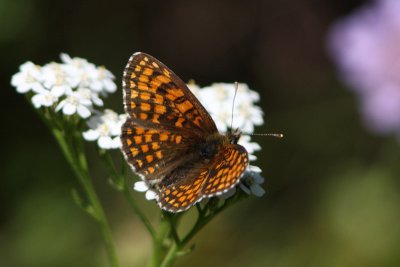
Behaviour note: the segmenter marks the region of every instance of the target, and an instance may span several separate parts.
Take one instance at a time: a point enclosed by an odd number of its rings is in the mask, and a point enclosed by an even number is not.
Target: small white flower
[[[97,140],[98,146],[103,149],[114,149],[120,147],[120,141],[121,127],[126,118],[126,115],[120,115],[109,109],[105,109],[104,113],[98,112],[95,116],[91,117],[87,124],[91,128],[87,131],[83,132],[83,136],[85,140],[89,141],[93,141]]]
[[[61,95],[63,95],[63,91],[56,87],[51,90],[41,89],[38,93],[33,96],[31,100],[35,108],[39,108],[43,106],[45,107],[49,107],[56,103]]]
[[[20,66],[19,70],[21,71],[17,73],[12,76],[11,85],[15,87],[16,87],[16,91],[19,93],[26,93],[30,91],[38,92],[42,90],[43,88],[41,81],[42,77],[41,76],[41,67],[36,65],[29,61]]]
[[[81,98],[89,100],[95,105],[99,106],[103,106],[103,102],[99,97],[97,93],[90,90],[91,89],[83,88],[78,88],[76,91],[76,93],[80,95]]]
[[[139,181],[134,184],[134,188],[133,189],[139,192],[146,192],[145,196],[147,200],[152,200],[156,199],[157,193],[150,189],[149,188],[145,182],[143,181]]]
[[[92,80],[90,86],[91,89],[97,92],[110,93],[112,93],[116,91],[117,87],[113,80],[115,78],[113,74],[109,71],[103,67],[98,67],[95,72],[91,72],[92,77],[91,78]]]
[[[67,73],[63,64],[52,62],[42,67],[42,76],[43,84],[45,88],[51,90],[56,90],[65,93],[70,91],[78,85],[78,81],[77,77],[72,76]]]
[[[103,67],[98,67],[82,58],[72,58],[66,54],[61,54],[62,63],[51,62],[42,67],[34,64],[31,62],[27,62],[20,66],[20,71],[12,77],[11,83],[16,89],[20,93],[34,92],[31,101],[36,108],[45,107],[56,106],[56,111],[62,110],[64,114],[69,115],[77,113],[83,118],[88,118],[91,114],[92,105],[103,106],[103,101],[99,96],[105,96],[109,93],[115,92],[117,87],[113,81],[114,77],[112,73]]]
[[[251,194],[256,195],[254,196],[260,197],[264,195],[265,191],[260,185],[264,183],[264,179],[261,175],[261,169],[258,167],[249,165],[248,169],[241,180],[239,184],[240,188],[246,193],[250,195]]]
[[[84,90],[79,90],[77,91],[68,93],[67,97],[58,104],[56,108],[56,111],[62,110],[65,115],[72,115],[76,113],[78,113],[80,117],[84,118],[88,118],[91,114],[91,110],[92,102],[90,98],[90,96],[88,96]]]

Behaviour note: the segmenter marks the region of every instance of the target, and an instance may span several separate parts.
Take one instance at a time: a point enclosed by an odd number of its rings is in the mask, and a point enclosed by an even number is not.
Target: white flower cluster
[[[238,143],[247,149],[251,162],[257,159],[253,152],[261,150],[260,144],[251,141],[251,137],[245,134],[250,134],[254,132],[254,127],[263,124],[263,112],[260,107],[255,104],[260,98],[258,93],[250,89],[247,84],[239,83],[237,90],[233,118],[233,128],[239,128],[243,133]],[[192,82],[187,85],[194,95],[195,95],[210,114],[215,122],[217,127],[220,132],[226,132],[230,129],[232,121],[232,106],[236,88],[235,84],[223,83],[215,83],[210,86],[202,88]],[[239,184],[240,188],[246,193],[261,197],[265,193],[264,189],[260,186],[265,180],[261,175],[261,169],[256,166],[249,165]],[[141,192],[146,192],[146,199],[151,200],[156,198],[156,193],[149,188],[144,181],[135,182],[134,190]],[[231,189],[220,197],[227,198],[231,196],[236,192],[236,188]]]
[[[87,123],[90,129],[82,133],[85,140],[89,141],[93,141],[97,140],[98,146],[103,149],[114,149],[119,148],[121,143],[120,141],[121,127],[126,119],[127,115],[125,114],[118,115],[117,113],[109,109],[106,109],[102,112],[96,111],[96,114],[89,119]]]
[[[91,115],[94,105],[98,106],[102,106],[104,101],[99,97],[115,92],[117,88],[114,82],[114,75],[103,67],[98,67],[84,59],[80,58],[72,58],[66,54],[61,54],[61,63],[52,62],[43,66],[38,66],[31,62],[27,62],[20,66],[19,72],[12,76],[11,83],[19,93],[32,93],[31,101],[36,108],[45,107],[54,107],[56,111],[62,110],[65,115],[70,115],[77,114],[83,118],[87,118]]]
[[[117,87],[114,81],[114,75],[109,71],[103,67],[96,66],[85,59],[76,57],[72,58],[66,54],[61,54],[61,63],[52,62],[42,66],[38,66],[31,62],[27,62],[20,66],[19,72],[12,76],[11,84],[15,87],[17,92],[25,94],[28,93],[35,108],[47,107],[51,107],[56,111],[62,111],[63,114],[68,115],[78,114],[82,119],[88,119],[87,123],[90,129],[83,133],[84,139],[90,141],[97,141],[98,146],[103,149],[113,149],[121,147],[119,138],[122,124],[127,115],[118,115],[114,111],[107,109],[103,112],[95,110],[95,106],[102,107],[103,103],[102,97],[106,97],[108,94],[116,91]]]

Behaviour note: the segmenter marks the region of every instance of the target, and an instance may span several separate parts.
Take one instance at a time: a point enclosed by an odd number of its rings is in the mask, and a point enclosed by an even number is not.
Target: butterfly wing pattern
[[[121,140],[123,153],[129,164],[133,169],[157,194],[156,200],[160,207],[171,212],[178,212],[186,210],[205,197],[211,197],[225,192],[237,184],[248,164],[248,153],[244,148],[224,135],[219,134],[216,126],[210,115],[180,78],[161,62],[149,55],[142,53],[135,53],[129,60],[123,75],[124,104],[128,117],[122,127]]]

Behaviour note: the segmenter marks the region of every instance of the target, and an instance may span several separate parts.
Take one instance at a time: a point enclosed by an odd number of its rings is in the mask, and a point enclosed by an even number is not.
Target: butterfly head
[[[242,132],[238,129],[233,130],[229,131],[226,135],[228,139],[231,144],[237,144],[239,139],[240,139],[241,133]]]

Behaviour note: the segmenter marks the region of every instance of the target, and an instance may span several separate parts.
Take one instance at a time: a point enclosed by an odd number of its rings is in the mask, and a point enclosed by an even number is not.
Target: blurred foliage
[[[198,236],[195,253],[180,260],[178,266],[400,266],[400,232],[397,224],[399,220],[399,144],[394,138],[374,136],[367,132],[360,121],[356,99],[339,81],[326,55],[325,35],[331,23],[361,5],[363,1],[261,1],[125,1],[103,2],[98,1],[0,0],[0,9],[1,97],[2,127],[0,173],[2,180],[0,191],[0,256],[3,266],[108,266],[97,227],[71,200],[70,189],[77,187],[72,173],[47,130],[21,96],[16,94],[9,84],[11,75],[17,71],[19,65],[28,60],[41,64],[58,59],[60,51],[86,58],[96,64],[103,64],[114,73],[118,82],[130,53],[141,51],[154,55],[173,69],[185,80],[194,79],[203,86],[213,82],[245,82],[260,93],[267,124],[257,132],[284,132],[284,140],[254,137],[263,147],[257,163],[263,168],[267,193],[262,199],[253,198],[234,207],[215,221]],[[132,215],[124,199],[108,186],[105,169],[94,152],[90,160],[96,184],[110,220],[123,266],[143,266],[149,254],[150,241],[144,229]],[[122,112],[121,94],[115,93],[105,105]],[[140,193],[133,194],[144,205],[155,221],[156,204],[146,202]],[[93,150],[93,144],[88,144],[88,149]]]

